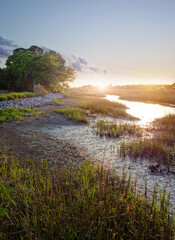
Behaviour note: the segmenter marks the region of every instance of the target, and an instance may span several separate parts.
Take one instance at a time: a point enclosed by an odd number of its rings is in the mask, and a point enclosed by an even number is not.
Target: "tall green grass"
[[[24,117],[29,116],[35,116],[37,114],[37,110],[35,109],[23,108],[19,109],[15,108],[7,108],[5,109],[0,109],[0,123],[7,121],[18,120],[22,120]]]
[[[80,104],[79,107],[90,111],[90,113],[96,113],[113,116],[116,117],[122,117],[131,119],[135,119],[136,118],[132,116],[127,113],[126,112],[126,106],[120,103],[114,102],[109,101],[105,99],[98,99],[94,98],[88,100],[88,99]]]
[[[113,122],[107,122],[103,120],[98,120],[96,126],[97,127],[96,134],[99,134],[101,136],[115,137],[119,137],[123,135],[129,134],[130,135],[135,135],[140,136],[142,135],[142,131],[140,127],[134,124],[127,124],[129,123],[121,124],[117,124]]]
[[[87,162],[81,168],[65,169],[58,173],[57,165],[50,167],[46,161],[40,163],[30,159],[22,162],[13,158],[9,158],[3,153],[0,157],[0,238],[5,239],[86,239],[122,239],[126,240],[135,239],[143,240],[150,239],[158,240],[167,239],[173,239],[174,235],[174,221],[172,217],[169,213],[169,196],[166,200],[164,193],[159,199],[156,190],[153,199],[149,201],[142,196],[134,192],[131,186],[130,180],[126,181],[126,173],[120,179],[116,174],[104,169],[103,166],[96,167]]]
[[[55,112],[63,115],[69,118],[69,119],[81,122],[87,122],[87,120],[86,115],[84,110],[77,108],[63,108],[61,109],[56,109],[54,110]]]
[[[159,139],[159,142],[157,138],[150,139],[146,138],[142,138],[144,139],[135,139],[131,141],[127,142],[123,141],[120,146],[120,155],[125,157],[126,156],[128,155],[129,156],[132,158],[147,158],[151,160],[155,159],[158,163],[162,163],[166,165],[170,171],[170,167],[175,164],[175,146],[174,144],[173,148],[167,145],[167,143],[165,143]]]
[[[162,118],[156,119],[153,123],[153,137],[149,138],[135,139],[129,142],[122,142],[120,148],[120,152],[121,156],[125,156],[127,155],[133,158],[143,158],[145,157],[151,160],[151,159],[155,159],[158,163],[163,163],[168,166],[168,170],[170,170],[171,166],[175,165],[175,115],[171,114]]]
[[[26,98],[30,97],[34,97],[35,95],[35,93],[27,92],[17,93],[13,92],[15,93],[10,93],[1,95],[0,97],[0,101],[15,100]]]
[[[170,114],[166,116],[165,117],[156,119],[153,123],[153,127],[154,126],[156,131],[162,133],[167,133],[163,135],[169,135],[169,139],[171,134],[172,138],[174,136],[174,138],[171,139],[174,141],[171,143],[175,143],[175,118],[175,114]]]

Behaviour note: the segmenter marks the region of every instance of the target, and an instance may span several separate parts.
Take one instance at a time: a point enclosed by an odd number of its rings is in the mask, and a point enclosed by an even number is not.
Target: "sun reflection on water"
[[[127,113],[140,119],[140,120],[138,123],[141,125],[147,125],[152,121],[157,118],[160,118],[165,116],[166,115],[171,114],[175,114],[175,108],[167,106],[163,106],[158,104],[145,103],[141,102],[130,101],[124,100],[119,99],[119,96],[111,95],[106,95],[106,99],[110,101],[119,102],[124,104],[128,107],[127,112]]]

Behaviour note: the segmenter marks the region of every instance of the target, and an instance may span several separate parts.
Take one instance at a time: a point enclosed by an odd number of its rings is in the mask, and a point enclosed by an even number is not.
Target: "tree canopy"
[[[32,91],[35,85],[39,83],[45,87],[48,91],[52,91],[54,92],[62,90],[67,87],[69,82],[73,81],[75,77],[75,70],[71,67],[66,65],[65,61],[62,56],[58,53],[52,50],[44,53],[43,49],[36,46],[32,46],[28,49],[20,48],[14,50],[13,55],[9,56],[6,62],[6,68],[0,70],[0,87],[2,86],[9,90],[22,91]]]

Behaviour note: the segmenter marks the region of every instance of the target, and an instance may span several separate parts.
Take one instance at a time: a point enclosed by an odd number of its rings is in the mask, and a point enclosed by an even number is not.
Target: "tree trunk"
[[[34,78],[33,81],[33,92],[36,92],[36,86]]]

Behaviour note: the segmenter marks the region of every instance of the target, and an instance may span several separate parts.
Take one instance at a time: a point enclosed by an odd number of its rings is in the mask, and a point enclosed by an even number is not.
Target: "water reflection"
[[[139,124],[143,125],[147,125],[148,124],[155,119],[158,118],[164,117],[166,115],[171,114],[175,114],[175,108],[166,106],[163,106],[159,104],[155,104],[139,102],[123,100],[119,99],[119,96],[113,95],[106,95],[106,99],[110,101],[119,102],[124,104],[128,107],[127,112],[127,113],[132,115],[140,119]]]

